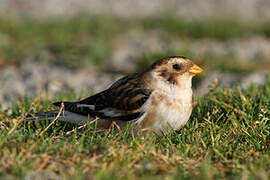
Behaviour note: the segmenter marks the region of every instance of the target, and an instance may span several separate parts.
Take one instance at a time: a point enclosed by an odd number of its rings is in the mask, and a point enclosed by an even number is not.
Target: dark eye
[[[178,64],[174,64],[173,66],[173,70],[174,69],[178,71],[181,70],[181,66]]]

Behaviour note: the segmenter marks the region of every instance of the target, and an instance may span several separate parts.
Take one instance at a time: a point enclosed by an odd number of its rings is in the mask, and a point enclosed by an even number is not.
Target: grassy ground
[[[40,134],[49,124],[49,122],[30,124],[19,123],[28,114],[51,109],[50,99],[38,97],[33,100],[26,97],[17,101],[10,109],[2,110],[0,101],[0,179],[16,178],[21,179],[26,176],[38,176],[49,174],[54,177],[60,176],[69,179],[165,179],[266,179],[270,179],[270,81],[263,87],[253,86],[246,90],[213,88],[211,92],[202,98],[196,99],[193,113],[189,123],[178,132],[171,132],[165,136],[145,134],[134,138],[128,134],[128,130],[118,131],[116,127],[106,132],[97,130],[92,126],[80,128],[57,122],[40,136]],[[92,16],[76,17],[69,19],[51,19],[47,20],[19,19],[8,17],[0,17],[0,67],[11,64],[19,65],[26,60],[45,61],[57,61],[71,67],[90,65],[102,65],[108,60],[112,53],[114,38],[134,29],[144,32],[162,32],[165,43],[174,40],[211,38],[220,41],[228,41],[236,38],[240,39],[248,36],[255,35],[270,37],[270,23],[257,24],[240,22],[236,20],[197,20],[189,21],[169,15],[157,17],[151,17],[144,19],[122,19],[115,17],[96,17]],[[253,64],[239,64],[233,55],[206,54],[201,57],[205,61],[195,61],[200,65],[207,65],[205,70],[218,69],[225,71],[240,73],[247,72],[269,67],[261,63]],[[194,54],[188,50],[169,47],[161,52],[150,52],[142,53],[139,69],[143,69],[157,59],[165,56],[179,54],[193,58]],[[90,94],[77,95],[73,93],[58,95],[57,100],[75,100]]]
[[[210,93],[203,98],[197,99],[191,119],[179,132],[172,132],[165,136],[152,135],[148,134],[136,137],[129,136],[127,130],[118,132],[115,127],[106,132],[96,130],[92,125],[81,129],[57,122],[42,135],[39,133],[48,126],[48,122],[29,124],[17,124],[26,114],[49,109],[50,105],[47,99],[37,98],[33,100],[25,98],[12,107],[13,111],[10,115],[7,111],[0,110],[0,178],[16,178],[20,179],[31,172],[40,173],[52,173],[70,179],[158,179],[259,179],[270,179],[270,81],[263,87],[253,86],[246,90],[234,89],[221,89],[214,86]],[[73,100],[77,99],[74,94],[58,96],[60,99]]]

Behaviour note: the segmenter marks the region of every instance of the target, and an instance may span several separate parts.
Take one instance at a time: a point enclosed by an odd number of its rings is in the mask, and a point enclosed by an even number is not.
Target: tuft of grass
[[[9,177],[21,179],[32,173],[41,176],[46,172],[54,176],[69,179],[169,179],[238,179],[242,178],[255,179],[269,179],[270,157],[270,80],[262,87],[254,85],[245,90],[234,88],[223,88],[213,87],[209,94],[196,100],[191,119],[179,132],[172,131],[166,135],[162,136],[147,134],[135,137],[129,135],[128,128],[121,131],[114,127],[108,131],[99,131],[93,125],[81,129],[77,127],[57,122],[45,132],[43,136],[39,136],[39,132],[46,128],[49,122],[25,123],[18,126],[10,133],[14,127],[26,114],[49,109],[50,105],[47,99],[38,99],[32,100],[27,97],[11,107],[13,113],[8,113],[9,110],[0,109],[0,177]],[[61,95],[60,99],[74,99],[74,95]],[[71,134],[66,133],[73,129]]]

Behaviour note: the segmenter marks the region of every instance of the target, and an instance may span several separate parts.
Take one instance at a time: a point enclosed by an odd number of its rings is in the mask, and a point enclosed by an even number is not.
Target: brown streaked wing
[[[138,116],[144,113],[137,111],[147,100],[150,96],[153,90],[141,88],[142,84],[139,81],[140,74],[136,74],[130,75],[123,78],[114,83],[110,88],[95,95],[89,97],[80,101],[71,103],[65,103],[65,109],[79,114],[87,115],[94,115],[98,117],[104,117],[107,109],[114,109],[119,112],[119,111],[123,111],[124,116],[117,116],[120,117],[125,117],[125,121],[131,118],[139,117]],[[60,103],[54,103],[57,107]],[[86,106],[88,105],[93,107],[92,109]],[[106,118],[110,118],[107,115]],[[132,115],[135,113],[137,115]],[[77,106],[82,105],[84,106]]]

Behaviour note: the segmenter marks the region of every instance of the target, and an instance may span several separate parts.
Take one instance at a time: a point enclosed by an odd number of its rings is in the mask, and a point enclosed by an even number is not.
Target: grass
[[[234,39],[244,38],[253,35],[257,35],[270,37],[270,25],[268,22],[262,23],[247,23],[239,21],[236,19],[221,19],[187,20],[168,14],[164,14],[159,16],[145,18],[141,19],[137,18],[125,19],[117,17],[99,16],[81,16],[70,18],[60,18],[41,20],[31,18],[25,19],[7,17],[0,17],[0,66],[6,64],[20,64],[27,60],[44,61],[57,61],[73,67],[91,64],[102,65],[108,61],[111,57],[115,39],[123,34],[133,30],[138,30],[144,33],[162,32],[162,37],[164,41],[169,43],[175,40],[189,39],[191,40],[208,38],[223,41]],[[168,47],[168,51],[187,54],[191,53],[184,49],[178,49],[174,47]],[[211,59],[210,54],[202,55],[202,59]],[[221,59],[227,59],[228,57],[217,55],[213,55]],[[146,51],[146,56],[151,56],[151,52],[149,55]],[[225,60],[220,62],[226,62]]]
[[[27,97],[11,107],[12,113],[0,109],[0,177],[7,177],[21,179],[26,176],[37,176],[46,173],[70,179],[202,179],[270,179],[270,80],[264,87],[252,86],[244,91],[237,88],[223,89],[215,86],[205,97],[197,99],[194,108],[191,119],[179,132],[171,131],[168,135],[161,136],[147,134],[135,137],[129,135],[128,130],[118,131],[115,127],[108,131],[100,131],[91,126],[86,127],[82,129],[58,122],[51,127],[42,136],[38,135],[50,122],[24,124],[16,125],[26,114],[50,109],[49,99],[37,98],[32,100]],[[77,97],[72,94],[61,95],[60,99],[73,100]],[[69,130],[75,130],[71,133],[67,134]]]
[[[56,59],[62,61],[66,64],[72,66],[81,65],[89,61],[93,63],[98,63],[100,59],[106,59],[110,54],[110,48],[107,40],[111,34],[114,34],[114,27],[116,27],[116,32],[118,27],[113,25],[112,21],[104,19],[102,21],[98,20],[94,17],[88,18],[68,19],[70,20],[59,19],[44,21],[29,19],[20,20],[16,19],[10,19],[1,17],[0,22],[0,32],[4,37],[7,43],[3,43],[1,47],[1,54],[3,61],[19,63],[29,57],[36,60],[40,60],[43,52],[47,51],[54,57],[51,59]]]
[[[54,179],[61,177],[68,179],[232,179],[270,179],[270,80],[264,87],[252,86],[245,90],[234,88],[225,88],[213,87],[209,93],[201,98],[197,98],[191,118],[188,123],[178,132],[172,131],[168,134],[163,136],[148,134],[134,137],[129,134],[127,129],[120,131],[115,127],[107,131],[101,131],[92,126],[81,128],[67,124],[57,122],[41,136],[39,135],[51,122],[29,123],[19,123],[26,115],[41,111],[51,110],[51,105],[49,99],[42,97],[31,99],[27,97],[20,99],[11,107],[5,110],[0,106],[0,179],[19,179],[35,177],[40,179],[50,176]],[[240,39],[252,35],[270,37],[270,26],[269,22],[253,24],[246,23],[231,19],[213,20],[187,20],[167,14],[157,17],[148,17],[144,19],[122,19],[117,17],[95,16],[85,16],[66,19],[60,18],[43,20],[0,17],[0,66],[12,64],[20,64],[27,60],[57,62],[70,67],[80,67],[94,64],[101,67],[110,59],[116,38],[135,29],[143,33],[161,32],[164,42],[210,38],[220,41],[228,41],[236,38]],[[180,55],[188,56],[207,71],[215,69],[236,73],[247,73],[262,68],[266,69],[270,66],[262,63],[252,64],[241,64],[234,55],[204,54],[197,56],[187,49],[169,46],[162,49],[162,52],[143,52],[138,70],[143,69],[155,60],[165,56]],[[75,100],[81,98],[74,93],[58,94],[57,100]],[[83,97],[90,95],[85,93],[79,96]]]

